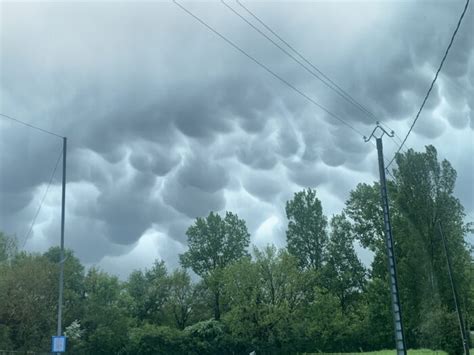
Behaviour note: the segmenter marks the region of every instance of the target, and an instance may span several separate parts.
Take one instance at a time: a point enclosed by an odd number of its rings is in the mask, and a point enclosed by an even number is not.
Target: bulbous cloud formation
[[[267,242],[283,245],[285,228],[284,203],[296,191],[309,186],[318,188],[327,215],[339,212],[350,190],[359,182],[370,182],[377,178],[376,156],[373,145],[364,143],[361,136],[296,93],[173,4],[159,2],[125,3],[107,2],[93,3],[73,2],[33,3],[2,3],[0,40],[1,112],[69,137],[66,242],[86,264],[101,264],[114,272],[112,260],[130,264],[119,268],[124,271],[144,264],[132,260],[156,240],[157,253],[145,253],[143,257],[159,257],[176,266],[177,253],[185,249],[185,231],[195,218],[216,211],[233,210],[246,219],[252,234],[258,233],[260,245],[269,234],[275,233]],[[464,1],[413,3],[256,3],[247,5],[276,31],[381,120],[395,130],[400,138],[406,133],[436,71],[462,9]],[[16,236],[27,249],[41,251],[57,243],[59,237],[61,168],[57,172],[28,241],[23,240],[46,188],[62,146],[60,140],[2,119],[0,125],[0,229]],[[473,10],[469,9],[436,85],[407,145],[421,150],[425,144],[434,144],[442,157],[448,158],[459,172],[458,192],[469,216],[474,218],[472,179],[474,80]],[[364,134],[369,134],[376,120],[342,99],[219,3],[185,3],[190,10],[267,67]],[[394,153],[398,141],[384,140],[387,159]]]

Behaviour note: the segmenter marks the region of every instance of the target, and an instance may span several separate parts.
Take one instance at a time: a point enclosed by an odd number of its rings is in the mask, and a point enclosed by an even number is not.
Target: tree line
[[[230,211],[222,215],[212,212],[206,217],[198,217],[187,230],[188,248],[180,257],[181,268],[169,271],[163,261],[157,260],[150,269],[133,271],[125,282],[96,268],[86,269],[69,249],[65,258],[64,324],[70,353],[81,354],[241,354],[253,351],[264,354],[307,352],[353,352],[394,348],[393,329],[383,228],[383,219],[378,183],[359,185],[352,191],[342,212],[329,218],[325,215],[316,190],[309,188],[296,193],[285,205],[288,224],[286,234],[287,248],[279,249],[272,245],[259,249],[250,245],[250,235],[243,219]],[[443,230],[453,263],[453,269],[466,329],[474,323],[474,263],[465,236],[473,230],[466,222],[463,206],[454,195],[456,172],[447,160],[439,161],[434,147],[428,146],[423,153],[410,150],[397,156],[393,179],[388,185],[399,280],[400,295],[407,345],[411,348],[427,348],[444,350],[451,354],[462,354],[462,345],[439,227]],[[18,252],[15,247],[15,238],[0,233],[0,350],[48,351],[56,324],[59,248],[52,248],[43,254]],[[369,268],[363,265],[353,247],[356,242],[373,252],[374,258]],[[189,275],[196,274],[196,281]]]

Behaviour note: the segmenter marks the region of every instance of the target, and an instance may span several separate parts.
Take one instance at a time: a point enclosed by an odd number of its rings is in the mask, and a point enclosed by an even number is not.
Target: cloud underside
[[[176,254],[185,248],[185,231],[195,218],[216,211],[233,210],[245,217],[256,243],[284,243],[284,203],[296,191],[309,186],[318,188],[327,215],[339,212],[350,190],[359,182],[371,182],[377,177],[375,148],[350,128],[370,135],[376,120],[342,99],[218,4],[188,4],[189,8],[276,73],[349,124],[342,123],[276,79],[176,7],[167,3],[73,3],[4,3],[1,14],[1,111],[68,136],[67,243],[88,264],[103,262],[110,269],[121,260],[131,268],[139,266],[130,255],[164,259],[175,265]],[[400,137],[405,134],[427,90],[448,43],[462,7],[461,2],[421,5],[414,3],[348,3],[342,8],[330,3],[300,4],[253,4],[252,9],[378,118],[395,130]],[[421,150],[425,144],[434,144],[442,157],[448,157],[458,171],[458,194],[469,214],[473,215],[472,164],[474,117],[474,68],[473,13],[469,10],[438,81],[407,144]],[[3,120],[0,124],[0,208],[1,228],[22,240],[41,200],[61,148],[61,141]],[[32,250],[42,250],[56,243],[59,234],[60,166],[27,245]],[[385,140],[387,159],[394,153],[397,141]],[[157,253],[146,252],[146,248],[157,248]]]

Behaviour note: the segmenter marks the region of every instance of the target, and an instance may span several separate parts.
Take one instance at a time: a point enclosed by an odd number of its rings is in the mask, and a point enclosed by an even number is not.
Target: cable
[[[380,121],[379,122],[380,125],[385,127],[388,130],[394,133],[394,137],[390,137],[395,141],[396,140],[398,140],[398,143],[395,144],[401,144],[402,140],[401,139],[392,128],[385,123],[384,123]]]
[[[22,250],[24,248],[35,223],[43,204],[47,194],[51,185],[58,166],[60,159],[61,161],[62,153],[62,148],[61,151],[59,155],[53,170],[48,184],[42,198],[35,214],[30,225],[30,227],[24,238],[22,246]]]
[[[0,116],[4,117],[21,124],[30,128],[32,128],[57,137],[62,138],[64,137],[60,135],[55,133],[41,128],[25,122],[7,115],[0,113]]]
[[[328,87],[348,102],[350,103],[376,120],[378,120],[376,116],[347,92],[331,79],[312,63],[290,44],[279,35],[262,20],[238,0],[235,1],[248,13],[277,38],[283,43],[301,59],[322,76],[327,82],[322,79],[316,74],[295,58],[284,49],[264,34],[257,28],[224,2],[224,0],[220,1],[229,8],[246,22],[257,31],[264,36],[285,53],[292,58],[304,68]]]
[[[268,67],[246,52],[229,39],[220,33],[186,8],[175,0],[173,0],[173,4],[174,3],[189,15],[191,16],[211,31],[255,63],[261,67],[273,76],[292,89],[310,102],[324,111],[332,117],[336,119],[351,129],[358,134],[363,137],[363,133],[337,115],[333,113],[297,88],[286,80],[277,74]]]
[[[395,180],[395,178],[387,168],[385,168],[386,172],[386,174],[387,174],[393,179],[391,180]]]
[[[290,49],[300,58],[307,63],[323,77],[333,85],[331,85],[319,76],[291,54],[270,38],[258,28],[250,22],[233,8],[223,0],[220,2],[261,35],[268,40],[307,71],[348,102],[360,110],[366,113],[379,122],[376,116],[361,104],[348,93],[333,81],[312,63],[308,60],[298,51],[251,11],[238,0],[235,1],[246,11],[269,31]],[[379,123],[394,133],[395,137],[391,137],[395,142],[396,145],[400,144],[402,141],[398,135],[386,124],[381,122]]]
[[[410,127],[404,139],[388,165],[387,168],[392,164],[396,156],[400,151],[408,138],[422,111],[429,96],[432,90],[440,72],[446,59],[450,49],[454,41],[456,35],[460,27],[462,21],[467,10],[470,0],[467,0],[465,6],[461,15],[459,19],[448,46],[446,50],[432,82],[417,113],[415,118]]]
[[[263,32],[249,21],[223,0],[220,2],[225,6],[237,16],[239,17],[252,28],[278,48],[289,57],[292,59],[308,72],[342,97],[347,100],[347,98],[333,87],[330,85],[319,76],[311,70],[294,56],[281,46]],[[351,103],[353,102],[348,101]]]
[[[385,169],[386,173],[392,177],[392,179],[394,179],[393,175],[390,172],[386,167]],[[376,144],[371,140],[369,141],[376,149]],[[384,156],[384,164],[388,163],[387,162],[387,160]]]

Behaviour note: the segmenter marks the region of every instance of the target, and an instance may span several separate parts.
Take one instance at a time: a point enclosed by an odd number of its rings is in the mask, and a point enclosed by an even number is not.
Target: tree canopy
[[[322,266],[324,258],[324,252],[327,241],[327,218],[324,216],[321,201],[317,198],[315,190],[309,188],[299,192],[295,193],[294,198],[286,203],[286,213],[288,220],[287,239],[288,251],[297,257],[302,268],[307,268],[318,269]]]
[[[214,296],[214,316],[216,320],[220,320],[221,308],[220,299],[222,282],[221,278],[223,269],[231,263],[249,255],[247,249],[250,242],[250,237],[244,220],[238,218],[238,216],[230,212],[226,212],[224,219],[218,214],[211,212],[207,218],[197,218],[194,224],[188,228],[186,234],[188,238],[188,251],[180,255],[180,261],[183,267],[192,269],[195,273],[203,278]]]
[[[315,189],[306,189],[296,193],[285,205],[288,218],[287,247],[279,249],[272,245],[260,248],[250,246],[250,236],[244,220],[229,211],[222,216],[214,212],[196,219],[187,231],[188,249],[180,256],[181,268],[170,270],[161,259],[146,269],[133,271],[125,281],[94,267],[86,269],[70,250],[65,252],[64,327],[70,353],[78,354],[232,354],[251,353],[276,354],[328,352],[357,352],[393,348],[393,331],[379,184],[358,184],[350,194],[343,211],[329,218],[325,215]],[[388,183],[402,311],[408,347],[443,350],[451,354],[462,354],[462,347],[444,250],[440,232],[444,234],[449,251],[453,257],[452,268],[467,329],[474,329],[474,263],[472,251],[464,240],[471,227],[466,223],[463,207],[454,194],[456,171],[447,161],[438,161],[437,151],[429,145],[424,152],[408,151],[397,156],[393,180]],[[50,337],[56,330],[57,284],[60,250],[55,247],[41,254],[18,251],[14,237],[0,233],[0,350],[48,352],[50,347]],[[370,265],[363,264],[357,255],[358,244],[374,253]]]

